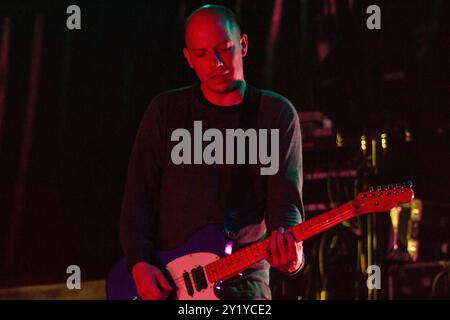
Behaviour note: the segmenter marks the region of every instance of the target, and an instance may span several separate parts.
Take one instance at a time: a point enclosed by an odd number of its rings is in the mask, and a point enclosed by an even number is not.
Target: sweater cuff
[[[285,272],[278,270],[280,273],[286,276],[293,276],[299,273],[303,268],[305,264],[305,258],[303,250],[302,253],[302,263],[298,268],[298,269],[292,272]]]

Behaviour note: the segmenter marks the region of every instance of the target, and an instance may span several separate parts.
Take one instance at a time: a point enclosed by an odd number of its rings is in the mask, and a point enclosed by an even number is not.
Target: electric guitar
[[[220,283],[238,274],[246,268],[268,256],[268,239],[255,243],[228,255],[223,252],[226,244],[222,227],[218,225],[208,225],[195,234],[184,246],[170,251],[161,251],[156,254],[156,264],[163,270],[174,287],[174,298],[181,300],[218,300],[220,296]],[[351,218],[368,213],[388,211],[399,203],[410,202],[414,196],[411,182],[406,184],[372,187],[366,192],[361,193],[353,200],[288,229],[292,232],[297,242],[305,240]],[[121,259],[115,266],[110,273],[107,280],[107,298],[114,300],[129,300],[138,298],[133,278],[127,269],[125,259]]]

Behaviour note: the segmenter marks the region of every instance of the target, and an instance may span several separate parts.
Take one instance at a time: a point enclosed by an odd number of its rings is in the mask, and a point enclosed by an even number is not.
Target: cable
[[[436,288],[437,284],[441,277],[446,276],[444,275],[450,276],[450,268],[447,268],[443,270],[436,275],[433,281],[431,291],[431,299],[435,298],[436,292]],[[443,283],[445,287],[444,292],[447,292],[448,290],[447,286],[448,280],[447,278],[447,281]]]

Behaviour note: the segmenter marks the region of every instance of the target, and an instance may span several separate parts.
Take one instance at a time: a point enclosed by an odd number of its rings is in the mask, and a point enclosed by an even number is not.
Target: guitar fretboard
[[[259,242],[246,247],[234,253],[209,264],[205,266],[205,269],[208,280],[213,283],[228,279],[232,277],[253,264],[267,257],[268,253],[269,238]],[[297,242],[302,241],[338,224],[357,215],[355,211],[356,201],[351,201],[341,206],[340,206],[306,221],[289,229],[294,235]]]

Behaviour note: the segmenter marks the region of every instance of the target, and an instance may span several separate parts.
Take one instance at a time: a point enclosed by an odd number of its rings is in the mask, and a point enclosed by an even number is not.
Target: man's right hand
[[[136,286],[139,298],[146,300],[166,300],[168,296],[173,289],[170,285],[168,281],[163,274],[161,270],[154,266],[146,262],[139,262],[134,265],[132,269],[132,273]]]

